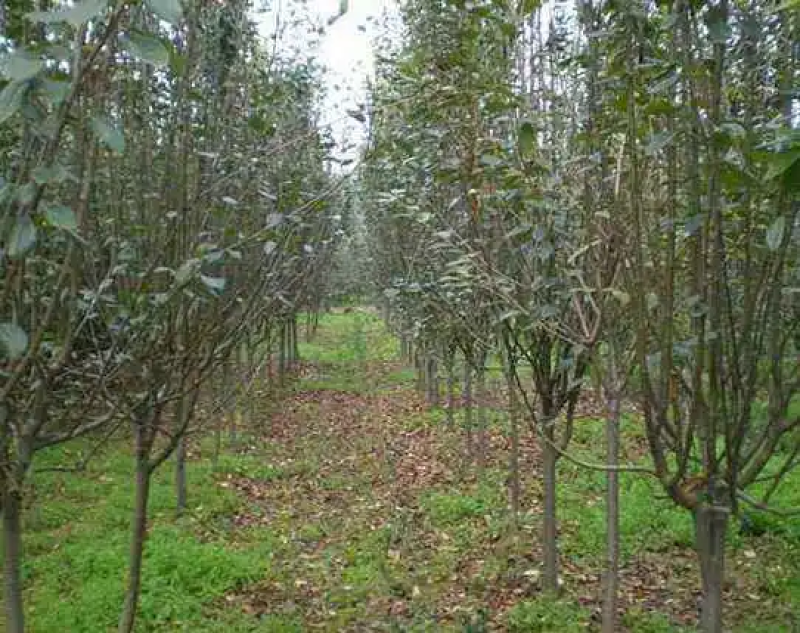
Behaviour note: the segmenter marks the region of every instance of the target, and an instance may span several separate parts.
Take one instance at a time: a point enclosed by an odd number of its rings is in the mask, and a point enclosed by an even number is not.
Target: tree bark
[[[414,356],[414,363],[416,371],[416,390],[421,397],[425,392],[425,374],[423,360],[419,349],[416,349]]]
[[[147,511],[150,483],[150,471],[148,467],[147,449],[144,445],[147,441],[143,436],[148,432],[139,424],[136,431],[137,437],[137,446],[135,488],[135,501],[131,527],[131,539],[129,553],[129,563],[128,580],[123,608],[119,622],[118,633],[132,633],[134,626],[141,586],[143,556],[147,530]]]
[[[447,423],[448,427],[453,428],[455,425],[455,414],[454,410],[455,402],[455,383],[454,360],[452,354],[447,356],[446,365],[447,363],[446,370],[447,374],[446,379],[446,387]]]
[[[476,371],[477,395],[477,462],[479,470],[483,470],[487,457],[488,446],[487,429],[486,388],[486,354],[483,350],[479,355]]]
[[[290,323],[292,347],[292,368],[296,367],[300,360],[298,332],[297,315],[295,314],[292,318]]]
[[[723,627],[722,613],[723,609],[724,553],[726,532],[729,518],[729,510],[723,507],[704,504],[695,509],[696,546],[701,570],[702,588],[702,601],[700,617],[700,630],[706,633],[722,633]]]
[[[519,433],[519,405],[514,378],[514,372],[511,359],[507,353],[504,359],[504,372],[508,391],[510,450],[509,459],[509,490],[513,525],[515,529],[518,527],[521,490],[519,459],[520,454]]]
[[[439,404],[438,366],[436,359],[432,356],[428,356],[426,363],[427,401],[432,406],[438,406]]]
[[[6,633],[24,633],[25,625],[21,578],[22,539],[21,534],[21,499],[17,493],[8,489],[8,482],[4,482],[4,490],[2,501],[4,556],[4,597],[6,617]]]
[[[544,435],[549,441],[544,443],[542,448],[543,460],[543,485],[544,499],[543,532],[544,563],[543,584],[545,591],[558,593],[558,560],[557,537],[556,493],[557,475],[557,452],[553,445],[555,438],[553,423],[555,421],[546,417],[545,422]]]
[[[287,329],[284,321],[280,329],[279,344],[278,369],[278,382],[280,387],[285,386],[285,376],[287,365]]]
[[[472,368],[467,357],[464,367],[463,397],[464,419],[464,424],[466,435],[466,453],[468,460],[473,455],[473,415],[472,372]]]
[[[186,456],[187,452],[185,436],[182,436],[179,440],[176,450],[175,485],[176,491],[176,514],[180,517],[186,508],[188,495],[187,490],[186,467]]]
[[[619,473],[613,468],[609,468],[606,474],[607,485],[606,498],[606,567],[604,571],[602,617],[602,633],[617,633],[617,599],[619,579]],[[619,459],[619,440],[620,402],[618,394],[612,394],[607,399],[608,412],[606,422],[606,431],[607,453],[606,463],[610,467],[617,466]]]

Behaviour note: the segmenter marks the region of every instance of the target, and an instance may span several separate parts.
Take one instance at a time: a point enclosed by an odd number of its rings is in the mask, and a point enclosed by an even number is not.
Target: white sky
[[[347,115],[347,110],[355,108],[366,99],[366,78],[374,73],[372,41],[381,32],[382,16],[386,13],[396,17],[395,0],[349,0],[347,12],[328,26],[328,21],[340,13],[341,0],[270,0],[268,10],[257,17],[261,33],[271,46],[277,19],[280,15],[281,33],[277,47],[278,51],[296,47],[308,56],[315,57],[327,70],[325,77],[326,94],[321,107],[320,124],[330,124],[338,147],[337,155],[353,158],[357,154],[356,146],[364,140],[365,130],[363,125]],[[312,32],[312,24],[325,26],[321,36]],[[292,9],[298,10],[292,18]],[[308,19],[298,19],[305,15]]]

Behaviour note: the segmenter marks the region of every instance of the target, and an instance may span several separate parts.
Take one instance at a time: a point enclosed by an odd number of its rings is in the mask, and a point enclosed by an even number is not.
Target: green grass
[[[545,597],[535,600],[523,601],[514,606],[509,612],[507,621],[509,632],[514,633],[552,633],[556,631],[567,633],[578,633],[586,630],[589,616],[587,611],[566,600],[555,600]]]
[[[94,459],[86,472],[71,474],[43,472],[34,476],[36,500],[25,516],[25,554],[24,574],[30,630],[47,633],[51,631],[94,632],[113,628],[121,605],[127,566],[128,536],[132,507],[132,461],[124,447],[115,447]],[[145,550],[144,573],[138,631],[196,630],[208,617],[213,604],[228,591],[262,577],[269,569],[271,538],[268,534],[243,546],[226,542],[223,525],[241,503],[234,493],[216,485],[209,465],[191,463],[188,474],[192,492],[190,511],[181,520],[173,520],[174,496],[168,463],[155,475],[150,498],[151,527]],[[38,468],[57,463],[64,464],[74,459],[74,450],[54,449],[43,455]]]
[[[246,633],[355,630],[480,632],[500,623],[510,631],[591,631],[590,610],[575,598],[592,599],[597,591],[581,577],[595,577],[602,570],[605,533],[604,506],[605,475],[560,459],[558,509],[566,595],[556,600],[539,594],[537,545],[541,519],[541,486],[534,462],[523,474],[525,496],[518,531],[514,533],[507,503],[505,454],[502,450],[480,475],[463,466],[463,434],[447,430],[445,410],[409,407],[399,420],[386,407],[413,401],[414,371],[397,364],[398,345],[373,313],[356,311],[323,315],[317,337],[301,344],[301,358],[317,365],[315,372],[291,386],[284,397],[298,396],[290,443],[263,436],[273,415],[282,415],[280,402],[258,403],[259,419],[238,437],[245,454],[224,450],[215,471],[207,461],[189,463],[190,509],[176,521],[170,462],[155,475],[150,505],[151,529],[146,551],[139,631],[185,631]],[[126,445],[113,445],[80,473],[34,472],[35,497],[25,515],[25,586],[30,629],[39,633],[113,630],[120,607],[125,578],[132,497],[132,461]],[[730,576],[754,597],[730,618],[737,633],[791,631],[791,615],[800,611],[800,522],[796,519],[751,512],[759,536],[743,534],[732,524],[729,541]],[[666,591],[679,600],[690,601],[698,579],[692,552],[693,526],[688,513],[675,507],[655,481],[637,474],[621,474],[622,561],[628,570],[645,563],[655,575],[677,561]],[[391,487],[401,447],[412,448],[414,436],[434,444],[437,456],[456,473],[416,488],[402,482],[395,491]],[[603,422],[587,419],[577,422],[571,452],[587,461],[602,462]],[[671,616],[640,607],[628,609],[622,623],[630,631],[649,633],[685,632]],[[35,467],[66,466],[79,460],[86,446],[78,443],[43,453]],[[625,451],[644,464],[642,427],[635,417],[624,419]],[[772,502],[781,507],[800,507],[800,471],[793,472],[779,489]],[[342,410],[328,409],[337,402],[308,396],[317,390],[347,393]],[[509,422],[503,412],[491,410],[487,416],[493,433],[503,432]],[[244,477],[258,490],[248,499],[236,492],[229,480]],[[360,417],[366,429],[347,435],[347,425]],[[237,526],[232,518],[242,512],[254,521],[247,527]],[[202,438],[201,454],[209,455],[214,441]],[[489,379],[502,382],[498,370]]]

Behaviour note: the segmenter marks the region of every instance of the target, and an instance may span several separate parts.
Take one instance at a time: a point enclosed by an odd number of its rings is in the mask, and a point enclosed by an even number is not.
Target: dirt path
[[[296,393],[285,399],[249,448],[272,467],[265,476],[230,476],[220,484],[235,487],[247,501],[246,509],[233,519],[241,531],[256,527],[267,530],[275,540],[271,572],[263,581],[227,596],[227,602],[255,615],[277,614],[301,623],[299,630],[356,631],[451,631],[560,630],[559,616],[591,630],[597,626],[601,558],[562,555],[565,601],[565,613],[537,616],[545,628],[509,627],[509,609],[523,600],[539,600],[539,518],[538,446],[526,437],[521,455],[525,494],[519,530],[512,530],[506,495],[508,442],[498,422],[491,426],[487,466],[480,476],[464,456],[465,436],[460,430],[447,428],[442,411],[429,411],[408,384],[386,382],[401,369],[391,362],[361,364],[356,382],[364,391],[317,388],[313,380],[339,371],[335,365],[308,366]],[[631,558],[622,571],[621,610],[649,620],[654,612],[663,614],[663,628],[643,628],[633,624],[627,630],[669,631],[667,623],[693,625],[697,610],[697,577],[693,554],[685,545],[668,542],[652,551],[646,550]],[[736,608],[751,611],[758,596],[751,584],[738,581],[729,584],[729,598]],[[582,535],[580,518],[561,521],[564,542]],[[602,497],[591,491],[568,516],[580,517],[582,505],[602,504]],[[731,561],[731,576],[752,561],[750,552]],[[564,485],[570,487],[570,470],[563,477]]]

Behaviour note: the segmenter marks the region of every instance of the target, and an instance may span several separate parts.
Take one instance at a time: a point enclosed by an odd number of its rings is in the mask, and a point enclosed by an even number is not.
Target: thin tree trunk
[[[702,601],[700,617],[700,630],[706,633],[723,633],[723,596],[725,539],[729,516],[728,508],[703,504],[695,510],[696,546],[701,569],[702,589]]]
[[[512,360],[505,354],[504,361],[504,371],[508,393],[510,446],[509,465],[509,488],[513,525],[515,529],[518,527],[521,489],[519,459],[520,453],[519,430],[519,405],[513,373]]]
[[[619,579],[619,474],[615,469],[609,468],[606,475],[607,484],[606,519],[606,565],[603,586],[602,629],[603,633],[617,633],[617,599]],[[620,402],[618,393],[613,393],[607,399],[608,412],[606,421],[607,465],[611,467],[616,466],[619,460],[619,444]]]
[[[185,430],[188,426],[190,419],[193,414],[196,401],[198,396],[197,387],[181,396],[176,413],[177,423],[177,428],[184,430],[179,439],[176,449],[176,465],[175,476],[176,498],[176,512],[177,516],[181,516],[186,507],[188,495],[187,491],[186,468],[187,448]]]
[[[23,633],[25,628],[21,575],[22,539],[21,534],[21,500],[18,494],[8,489],[8,482],[4,482],[4,490],[2,501],[4,556],[4,598],[6,617],[6,633]]]
[[[553,444],[555,438],[553,425],[554,421],[549,418],[545,418],[544,436],[550,441],[544,443],[542,448],[543,466],[543,481],[544,503],[543,526],[544,567],[543,584],[545,591],[556,593],[558,589],[558,561],[557,538],[556,492],[557,478],[557,454]]]
[[[186,508],[188,495],[187,490],[186,467],[186,456],[187,452],[185,435],[179,439],[176,451],[176,463],[175,476],[176,498],[176,512],[177,516],[181,516]]]
[[[416,391],[422,396],[425,392],[425,375],[423,361],[418,348],[414,357],[414,362],[416,370]]]
[[[447,422],[448,427],[453,428],[455,425],[455,414],[454,410],[455,402],[455,382],[454,359],[452,354],[448,354],[446,362],[446,370],[447,374],[446,378]]]
[[[438,406],[439,404],[438,366],[436,359],[432,356],[427,357],[426,369],[427,391],[427,397],[428,403],[432,406]]]
[[[290,323],[292,347],[292,364],[294,368],[300,361],[299,348],[297,315],[295,314],[292,318]]]
[[[214,440],[214,449],[212,457],[212,465],[215,470],[218,468],[222,445],[222,420],[219,423],[215,425]]]
[[[467,444],[466,449],[467,458],[470,459],[473,454],[473,405],[472,382],[472,368],[469,359],[465,359],[463,388],[464,424],[466,435],[466,440]]]
[[[280,387],[285,386],[285,377],[287,362],[286,353],[287,355],[287,331],[285,322],[281,324],[279,340],[278,374],[278,382]]]
[[[483,470],[486,462],[488,449],[487,427],[486,388],[486,354],[483,350],[479,355],[476,371],[477,395],[477,461],[479,470]]]
[[[131,538],[129,554],[129,562],[128,581],[123,608],[119,622],[118,633],[132,633],[134,626],[141,586],[143,555],[147,530],[147,511],[150,482],[150,472],[148,468],[146,441],[143,435],[148,432],[138,423],[137,428],[137,447],[134,510],[131,527]]]

